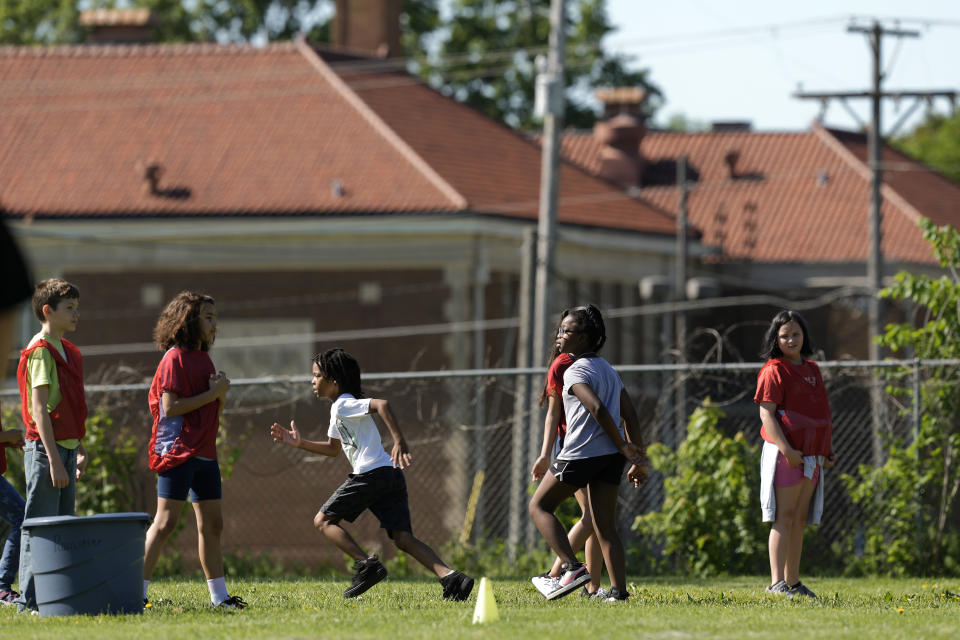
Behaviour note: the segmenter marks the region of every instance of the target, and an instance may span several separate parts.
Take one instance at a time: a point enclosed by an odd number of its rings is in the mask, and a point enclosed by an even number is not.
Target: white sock
[[[211,601],[214,605],[218,605],[229,598],[225,583],[225,577],[216,578],[207,580],[208,587],[211,597]]]
[[[455,573],[455,571],[451,569],[450,569],[448,573],[447,573],[443,576],[441,576],[441,579],[445,578],[454,573]]]
[[[143,583],[143,598],[147,600],[148,587],[150,583],[150,580],[144,580]]]

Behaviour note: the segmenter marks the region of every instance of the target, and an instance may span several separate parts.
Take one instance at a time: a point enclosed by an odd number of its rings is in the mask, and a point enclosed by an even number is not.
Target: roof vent
[[[138,163],[137,167],[138,171],[142,171],[142,175],[145,182],[143,189],[146,194],[155,197],[176,200],[185,200],[191,197],[193,191],[188,187],[161,187],[160,182],[163,177],[165,170],[162,164],[155,162],[150,163]]]
[[[159,186],[159,182],[163,175],[164,169],[162,165],[158,163],[150,163],[145,166],[143,176],[146,182],[145,191],[151,195],[157,196],[161,194],[161,190]]]

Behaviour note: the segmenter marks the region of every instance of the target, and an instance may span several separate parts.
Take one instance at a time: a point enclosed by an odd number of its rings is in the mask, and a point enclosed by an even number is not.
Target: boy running
[[[368,556],[341,524],[342,519],[352,523],[365,509],[370,509],[398,548],[406,552],[437,575],[442,586],[444,599],[462,601],[467,599],[474,585],[473,578],[449,568],[432,549],[413,535],[404,476],[401,470],[413,461],[394,415],[386,400],[363,398],[359,366],[356,360],[341,349],[331,349],[314,357],[312,384],[315,396],[332,400],[327,441],[321,442],[303,440],[293,420],[288,431],[275,422],[271,427],[271,434],[275,442],[332,457],[336,456],[343,450],[354,470],[322,507],[314,519],[315,526],[339,549],[354,559],[354,574],[351,586],[343,594],[346,599],[359,596],[386,577],[387,571],[375,556]],[[372,412],[379,415],[393,437],[392,453],[388,454],[384,448]]]

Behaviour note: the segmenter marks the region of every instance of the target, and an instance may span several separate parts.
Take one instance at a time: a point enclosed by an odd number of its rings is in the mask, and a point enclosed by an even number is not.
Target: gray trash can
[[[151,519],[147,513],[112,513],[84,517],[66,516],[30,518],[23,521],[24,543],[30,545],[39,614],[43,617],[82,614],[117,613],[143,613],[142,585],[145,533]]]

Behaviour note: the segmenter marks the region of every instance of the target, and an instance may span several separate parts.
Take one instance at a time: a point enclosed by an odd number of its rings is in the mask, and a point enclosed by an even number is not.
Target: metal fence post
[[[916,442],[919,436],[921,413],[920,378],[920,373],[921,361],[918,357],[913,359],[913,394],[912,417],[912,442]]]

